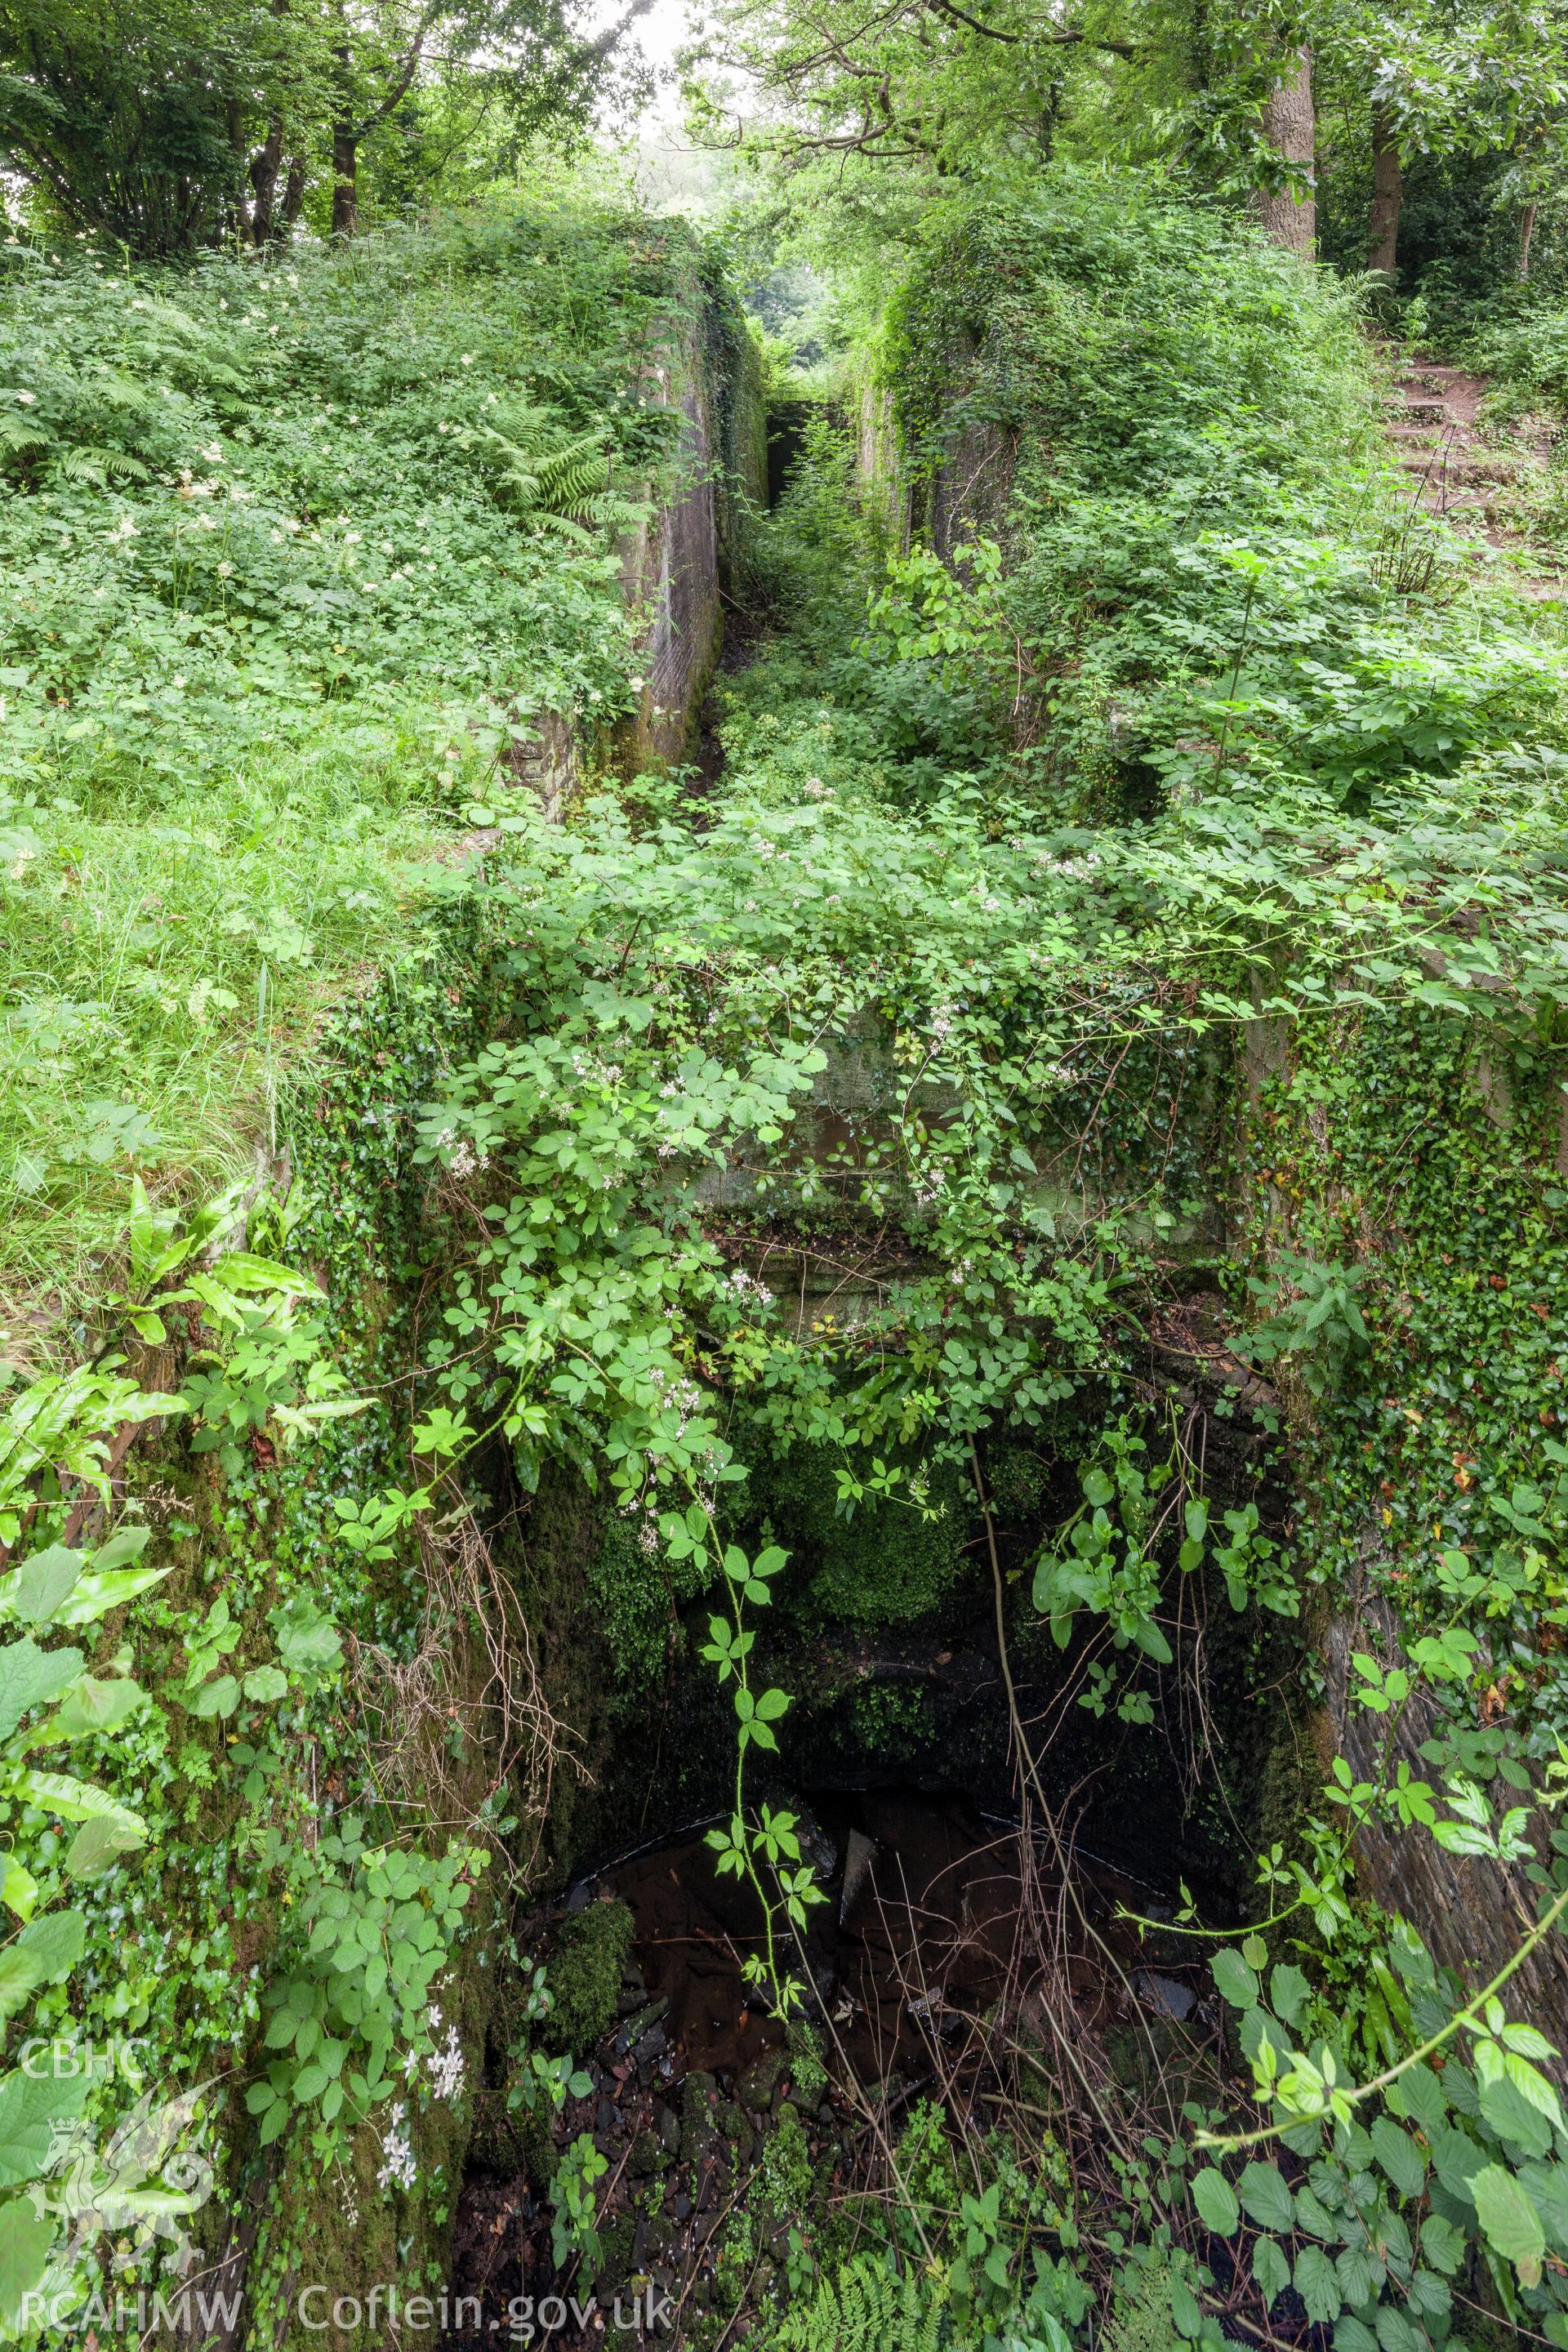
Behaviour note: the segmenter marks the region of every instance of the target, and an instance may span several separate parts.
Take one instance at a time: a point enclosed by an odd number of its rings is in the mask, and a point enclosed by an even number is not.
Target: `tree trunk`
[[[1207,0],[1192,0],[1191,17],[1189,30],[1189,68],[1194,89],[1206,96],[1212,82],[1213,44]]]
[[[300,215],[307,184],[306,164],[304,156],[295,154],[289,159],[281,221],[281,233],[285,235],[293,228]]]
[[[1367,268],[1392,281],[1396,277],[1398,232],[1402,202],[1402,169],[1393,121],[1387,109],[1377,108],[1373,118],[1374,179]]]
[[[259,248],[275,240],[279,231],[275,210],[278,180],[283,154],[284,127],[281,118],[276,118],[269,123],[266,140],[250,159],[249,176],[254,194],[251,219],[251,234],[254,244]]]
[[[334,236],[351,237],[356,233],[358,223],[357,185],[357,159],[358,137],[351,122],[341,121],[334,126],[332,154],[334,180],[332,194],[331,230]]]
[[[1521,219],[1518,276],[1521,281],[1528,279],[1531,250],[1535,224],[1537,208],[1535,200],[1531,199],[1525,204]]]
[[[1300,200],[1289,185],[1276,191],[1259,190],[1257,199],[1258,217],[1267,236],[1308,260],[1315,254],[1315,127],[1310,50],[1303,44],[1281,58],[1279,77],[1264,108],[1262,124],[1264,139],[1284,163],[1297,166],[1309,193]]]
[[[239,99],[231,94],[226,105],[226,125],[229,144],[237,163],[243,159],[246,144],[243,111]],[[232,204],[230,228],[242,241],[249,241],[252,235],[252,208],[248,200],[237,186]]]

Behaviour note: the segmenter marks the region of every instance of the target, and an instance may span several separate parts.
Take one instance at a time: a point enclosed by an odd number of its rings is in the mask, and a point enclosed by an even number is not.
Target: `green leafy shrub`
[[[351,257],[304,247],[275,265],[213,257],[182,278],[104,268],[87,249],[58,265],[30,245],[0,250],[0,1196],[6,1200],[0,1292],[80,1285],[86,1255],[113,1242],[128,1172],[214,1189],[275,1138],[280,1072],[325,1003],[403,936],[415,910],[462,885],[451,848],[494,761],[546,709],[597,725],[634,702],[632,630],[610,541],[664,466],[671,419],[637,387],[658,308],[691,281],[689,246],[628,215],[534,208],[363,241]]]

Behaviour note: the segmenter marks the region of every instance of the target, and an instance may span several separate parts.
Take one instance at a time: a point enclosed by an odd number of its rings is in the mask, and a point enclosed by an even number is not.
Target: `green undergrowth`
[[[1353,1907],[1354,1831],[1371,1821],[1452,1852],[1521,1860],[1489,1796],[1449,1765],[1560,1780],[1554,1300],[1562,1196],[1542,1168],[1564,1003],[1561,726],[1556,625],[1478,583],[1435,530],[1430,574],[1403,571],[1348,304],[1217,214],[1062,174],[1033,207],[977,213],[933,249],[894,303],[879,341],[898,394],[916,531],[909,548],[858,516],[844,434],[828,413],[756,562],[778,625],[725,697],[726,775],[584,794],[563,825],[500,803],[491,843],[398,956],[380,950],[425,885],[351,911],[306,850],[324,802],[247,812],[257,858],[297,842],[310,901],[282,888],[228,929],[212,865],[188,925],[240,942],[203,1003],[267,1104],[294,1192],[260,1200],[231,1279],[262,1286],[266,1312],[196,1289],[194,1255],[151,1276],[129,1310],[191,1444],[133,1476],[172,1571],[132,1620],[160,1709],[93,1753],[107,1787],[142,1813],[157,1867],[110,1855],[70,1984],[43,1999],[87,2024],[146,2026],[158,2071],[234,2071],[207,2103],[209,2256],[247,2210],[258,2339],[289,2340],[289,2287],[332,2206],[331,2246],[411,2247],[428,2275],[448,2220],[489,1987],[512,1965],[488,1889],[531,1852],[536,1790],[462,1664],[512,1633],[527,1573],[484,1580],[487,1542],[542,1540],[552,1513],[615,1664],[646,1691],[661,1669],[711,1677],[724,1729],[716,1864],[750,1879],[768,1938],[757,1997],[792,2004],[788,1930],[823,1891],[783,1806],[803,1692],[773,1681],[771,1627],[913,1625],[961,1592],[1052,1679],[1085,1739],[1137,1744],[1130,1788],[1184,1772],[1214,1811],[1205,1644],[1243,1683],[1290,1672],[1369,1552],[1356,1496],[1387,1482],[1383,1583],[1468,1748],[1410,1778],[1311,1793],[1262,1857],[1251,1934],[1213,1960],[1226,2066],[1056,2084],[1026,2050],[1012,2126],[962,2148],[922,2104],[899,2127],[905,2188],[878,2223],[962,2345],[1259,2335],[1289,2287],[1344,2352],[1453,2341],[1448,2280],[1563,2341],[1561,2165],[1544,2049]],[[198,304],[212,393],[199,479],[126,401],[132,468],[68,461],[72,409],[38,387],[7,513],[84,567],[84,501],[131,517],[111,646],[16,689],[46,762],[81,808],[154,812],[260,758],[259,637],[299,693],[305,733],[470,698],[428,801],[386,768],[331,767],[366,824],[364,866],[462,803],[473,761],[546,697],[584,719],[634,690],[604,530],[616,485],[560,440],[559,499],[516,455],[545,399],[633,473],[661,446],[637,400],[616,400],[668,278],[647,227],[571,227],[552,215],[386,245],[260,280],[237,264],[163,294]],[[920,2337],[909,2296],[826,2240],[820,2268],[794,2247],[760,2318]],[[179,740],[104,683],[162,631],[236,734],[227,753]],[[591,1913],[535,2054],[591,2032],[624,1956],[625,1920]],[[554,2258],[589,2263],[596,2157],[583,2137],[557,2168]],[[334,1000],[318,1051],[296,1061],[270,1041],[260,973]],[[17,297],[142,333],[135,287],[75,273]],[[857,1700],[862,1736],[899,1769],[917,1726],[889,1697]],[[990,485],[939,552],[940,459]],[[42,835],[15,887],[70,910]],[[422,514],[448,602],[403,580]],[[757,2219],[805,2193],[784,2143]]]
[[[1365,1358],[1388,1362],[1386,1277],[1410,1262],[1352,1206],[1354,1159],[1401,1149],[1388,1124],[1414,1098],[1468,1139],[1436,1163],[1473,1204],[1475,1277],[1497,1230],[1533,1195],[1530,1177],[1497,1171],[1455,1089],[1551,1039],[1568,990],[1561,874],[1563,661],[1555,621],[1477,579],[1448,533],[1400,522],[1349,306],[1218,217],[1065,179],[1036,210],[977,215],[914,273],[885,334],[918,530],[908,553],[844,521],[847,445],[825,419],[773,532],[777,609],[796,622],[729,692],[727,781],[694,810],[668,788],[590,805],[564,834],[518,821],[516,859],[498,879],[516,991],[510,1018],[426,1117],[426,1147],[487,1233],[454,1260],[447,1338],[426,1352],[458,1456],[502,1433],[526,1482],[564,1451],[630,1523],[617,1572],[662,1562],[669,1615],[733,1694],[742,1758],[787,1746],[796,1693],[770,1686],[766,1625],[815,1566],[809,1515],[751,1524],[797,1450],[829,1467],[865,1572],[812,1596],[849,1617],[925,1597],[921,1545],[879,1558],[884,1513],[931,1528],[949,1477],[979,1482],[983,1446],[1026,1430],[1051,1454],[1054,1500],[1022,1591],[1060,1652],[1067,1703],[1162,1742],[1187,1580],[1203,1570],[1210,1606],[1296,1621],[1346,1595],[1354,1476],[1342,1447],[1323,1483],[1315,1433],[1349,1423],[1366,1444]],[[1260,1863],[1259,1931],[1214,1962],[1252,2073],[1257,2143],[1311,2163],[1310,2194],[1211,2117],[1196,2239],[1172,2222],[1184,2136],[1120,2172],[1095,2275],[1106,2311],[1215,2343],[1237,2287],[1214,2245],[1248,2222],[1252,2325],[1290,2287],[1347,2347],[1447,2342],[1458,2263],[1500,2310],[1564,2325],[1542,2261],[1566,2133],[1530,2025],[1472,2014],[1414,1939],[1354,1923],[1352,1833],[1367,1821],[1455,1853],[1532,1863],[1545,1933],[1561,1915],[1561,1859],[1495,1813],[1450,1743],[1425,1781],[1344,1771]],[[1403,1691],[1369,1673],[1370,1713],[1436,1692],[1471,1740],[1495,1720],[1493,1631],[1521,1578],[1553,1604],[1558,1540],[1510,1388],[1533,1395],[1553,1338],[1473,1324],[1468,1366],[1500,1447],[1487,1503],[1521,1544],[1449,1544],[1442,1627],[1408,1608]],[[1211,1476],[1175,1378],[1148,1380],[1143,1337],[1206,1285],[1232,1299],[1231,1352],[1280,1381],[1263,1423],[1289,1435],[1293,1502]],[[1085,2242],[1030,2220],[1000,2229],[1005,2150],[950,2273],[959,2332],[1025,2309],[1041,2336],[1080,2315],[1025,2252]],[[1262,1150],[1248,1073],[1284,1037],[1308,1138],[1290,1197],[1313,1198],[1294,1239],[1231,1214],[1234,1256],[1202,1201]],[[762,1276],[781,1232],[810,1260],[874,1233],[854,1313],[802,1315]],[[745,1822],[739,1785],[723,1865],[778,1862],[781,1914],[811,1899],[797,1852]],[[1424,2034],[1457,2057],[1435,2181],[1410,2134],[1437,2115],[1414,2074]],[[1532,1758],[1555,1799],[1553,1643],[1540,1641]],[[1353,2084],[1374,2013],[1397,2089]],[[992,490],[952,525],[946,463]],[[1389,1040],[1416,1041],[1408,1075],[1385,1086],[1379,1055]],[[1545,1189],[1515,1248],[1544,1237]],[[1371,1457],[1399,1494],[1380,1424]]]
[[[402,939],[420,905],[460,885],[461,813],[496,757],[544,710],[595,729],[635,702],[631,627],[608,535],[637,509],[670,446],[652,367],[658,324],[690,300],[696,262],[688,240],[630,214],[544,205],[384,234],[342,256],[305,245],[277,260],[206,258],[185,273],[128,271],[78,245],[63,257],[14,240],[0,251],[0,641],[4,1040],[0,1171],[7,1203],[0,1265],[9,1354],[24,1361],[51,1321],[73,1318],[121,1223],[129,1171],[162,1186],[212,1187],[275,1139],[279,1073],[307,1051],[319,1012]]]

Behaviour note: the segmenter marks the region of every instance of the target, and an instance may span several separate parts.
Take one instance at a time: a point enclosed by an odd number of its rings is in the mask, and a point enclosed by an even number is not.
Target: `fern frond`
[[[51,470],[69,480],[89,482],[101,488],[110,478],[143,481],[149,479],[149,469],[141,460],[123,451],[96,447],[84,448],[68,446],[59,449],[51,461]]]
[[[572,544],[585,548],[594,547],[596,536],[574,517],[542,509],[529,514],[526,519],[530,523],[552,533]]]
[[[142,385],[122,375],[104,373],[92,377],[91,389],[94,396],[106,405],[130,415],[148,415],[160,405]]]
[[[609,478],[609,458],[597,431],[589,431],[547,449],[522,444],[492,426],[480,425],[468,437],[482,447],[489,461],[494,487],[505,502],[530,520],[570,520],[584,523],[598,520],[592,512],[594,501],[606,492]]]
[[[942,2323],[942,2305],[908,2272],[901,2274],[869,2255],[860,2255],[842,2266],[835,2277],[822,2279],[809,2303],[797,2304],[757,2346],[757,2352],[938,2352]]]
[[[29,423],[25,417],[0,413],[0,451],[14,451],[47,446],[55,436],[47,426],[36,423]]]
[[[1102,2338],[1106,2352],[1180,2352],[1181,2342],[1171,2310],[1169,2264],[1163,2264],[1141,2274],[1132,2292],[1121,2299]]]
[[[607,486],[609,467],[607,456],[597,432],[589,432],[535,460],[538,504],[562,514],[577,514],[585,503]]]

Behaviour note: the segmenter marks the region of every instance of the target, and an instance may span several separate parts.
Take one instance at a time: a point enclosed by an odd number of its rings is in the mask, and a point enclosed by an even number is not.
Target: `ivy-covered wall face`
[[[1338,1268],[1341,1296],[1297,1373],[1301,1559],[1330,1612],[1328,1696],[1337,1737],[1362,1779],[1395,1726],[1395,1763],[1428,1782],[1457,1770],[1507,1805],[1531,1801],[1565,1723],[1561,1654],[1567,1601],[1561,1525],[1563,1233],[1563,1059],[1551,1016],[1473,1018],[1434,1008],[1416,1020],[1361,1010],[1276,1048],[1257,1069],[1243,1127],[1244,1210],[1267,1262]],[[1363,1838],[1368,1892],[1421,1924],[1441,1958],[1492,1974],[1514,1948],[1514,1923],[1491,1858],[1467,1858],[1372,1826]],[[1568,1992],[1554,1946],[1527,1964],[1534,2017],[1555,2020]],[[1390,1710],[1388,1676],[1415,1678],[1416,1701]],[[1515,1864],[1516,1899],[1531,1900],[1522,1864]],[[1537,1816],[1535,1837],[1554,1842],[1552,1820]]]

